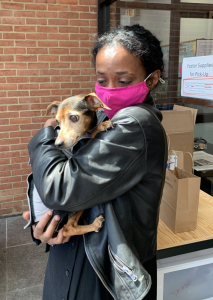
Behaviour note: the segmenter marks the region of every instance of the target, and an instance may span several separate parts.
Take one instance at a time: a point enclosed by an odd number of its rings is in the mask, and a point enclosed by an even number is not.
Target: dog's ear
[[[87,95],[86,94],[85,98],[84,98],[90,110],[96,111],[97,110],[100,108],[104,108],[110,110],[112,109],[110,108],[104,104],[98,96],[94,93],[91,93]]]
[[[46,116],[50,114],[50,113],[54,115],[56,115],[58,110],[58,108],[61,103],[62,102],[56,101],[55,101],[47,107],[46,112]]]

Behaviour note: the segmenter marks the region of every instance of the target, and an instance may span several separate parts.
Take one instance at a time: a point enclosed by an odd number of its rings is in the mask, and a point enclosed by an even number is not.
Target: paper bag
[[[170,150],[169,152],[168,150],[168,155],[167,168],[173,170],[174,170],[175,167],[177,167],[186,171],[190,173],[192,173],[193,165],[193,159],[190,153],[188,152],[186,152]]]
[[[199,201],[200,183],[200,178],[181,169],[175,167],[174,172],[172,170],[166,169],[166,176],[162,199],[160,210],[160,219],[175,233],[187,231],[191,231],[196,229],[198,208]]]
[[[163,111],[162,112],[163,117],[162,124],[168,136],[169,136],[171,149],[177,151],[190,152],[193,156],[194,142],[194,129],[197,112],[197,109],[194,109],[182,106],[174,105],[173,110]],[[191,165],[191,159],[187,156],[185,163],[185,168],[190,171]]]

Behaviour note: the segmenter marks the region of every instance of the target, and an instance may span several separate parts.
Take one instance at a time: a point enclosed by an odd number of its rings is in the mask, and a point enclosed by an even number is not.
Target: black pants
[[[149,292],[143,300],[157,300],[157,269],[156,256],[154,256],[151,260],[143,264],[144,267],[150,275],[152,280],[152,284],[151,288]]]

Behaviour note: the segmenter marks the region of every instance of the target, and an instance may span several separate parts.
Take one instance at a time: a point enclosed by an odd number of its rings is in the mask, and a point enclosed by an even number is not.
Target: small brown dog
[[[60,128],[58,135],[55,141],[55,146],[60,149],[68,149],[75,145],[80,138],[88,131],[96,126],[97,120],[96,111],[102,108],[109,109],[97,96],[95,93],[91,93],[87,95],[79,95],[71,97],[66,99],[61,102],[54,102],[47,107],[46,115],[51,113],[55,115],[57,122]],[[68,237],[68,236],[79,235],[94,231],[98,232],[102,226],[104,220],[103,216],[97,217],[92,224],[83,226],[78,225],[79,219],[84,211],[80,211],[73,214],[69,217],[68,221],[63,230],[63,236]],[[110,128],[114,127],[109,119],[108,121],[102,122],[93,132],[91,137],[94,138],[97,133],[101,131],[106,131]]]

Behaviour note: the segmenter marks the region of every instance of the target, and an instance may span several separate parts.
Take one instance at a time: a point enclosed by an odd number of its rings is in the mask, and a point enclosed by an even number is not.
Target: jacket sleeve
[[[142,128],[138,122],[133,117],[118,113],[116,118],[112,119],[116,127],[108,132],[98,133],[95,138],[90,141],[68,160],[64,154],[54,146],[55,136],[53,127],[44,127],[33,137],[28,146],[34,177],[34,181],[39,194],[44,204],[51,209],[55,209],[69,211],[76,211],[83,210],[114,199],[123,194],[130,189],[140,181],[146,173],[146,147]]]

